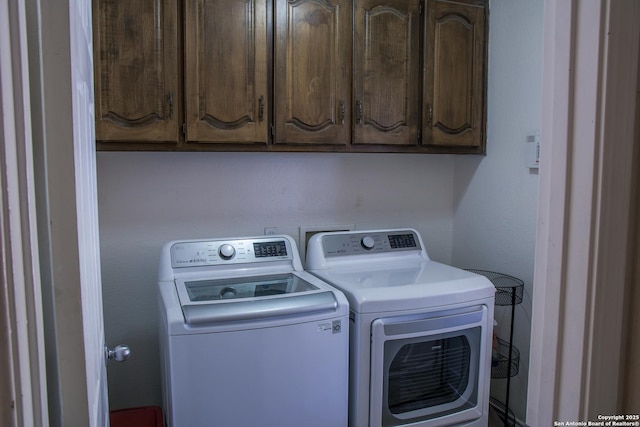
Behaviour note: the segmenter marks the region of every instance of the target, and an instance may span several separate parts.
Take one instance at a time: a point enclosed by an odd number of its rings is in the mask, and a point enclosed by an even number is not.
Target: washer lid
[[[309,271],[344,292],[353,311],[364,313],[399,311],[444,306],[494,297],[495,289],[489,280],[482,276],[457,268],[433,261],[405,261],[379,263],[357,263],[353,266],[323,270],[311,270]]]
[[[186,323],[194,324],[263,318],[322,311],[330,310],[335,311],[338,305],[333,292],[321,289],[293,273],[275,275],[195,280],[176,280],[178,295]]]

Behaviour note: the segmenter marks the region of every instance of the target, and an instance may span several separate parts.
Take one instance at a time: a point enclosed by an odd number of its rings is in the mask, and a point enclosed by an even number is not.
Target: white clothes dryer
[[[159,301],[163,402],[168,427],[254,427],[258,426],[299,427],[344,427],[347,423],[348,363],[348,302],[343,294],[303,270],[295,244],[291,236],[279,236],[175,241],[167,243],[162,250],[159,269]]]
[[[488,418],[492,330],[495,288],[487,278],[430,260],[418,231],[410,229],[321,233],[313,236],[308,243],[306,265],[308,271],[344,292],[350,304],[350,362],[349,427],[391,427],[409,425],[413,427],[466,426],[486,427]]]

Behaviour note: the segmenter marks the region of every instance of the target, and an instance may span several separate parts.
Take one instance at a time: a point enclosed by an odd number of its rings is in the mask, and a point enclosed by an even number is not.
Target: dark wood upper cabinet
[[[352,9],[350,0],[276,0],[275,5],[275,47],[274,84],[275,144],[333,144],[344,145],[350,143],[351,125],[350,113],[351,103],[351,89]]]
[[[103,150],[331,151],[342,152],[485,153],[487,21],[486,0],[93,0],[96,124],[97,148]]]
[[[268,143],[269,102],[268,95],[268,57],[266,0],[190,0],[185,2],[185,26],[184,30],[185,50],[185,85],[186,89],[185,104],[186,138],[187,142],[212,143]]]
[[[178,48],[176,4],[174,0],[159,0],[155,1],[139,0],[118,1],[114,0],[94,0],[93,5],[95,107],[97,139],[104,141],[164,142],[178,143],[179,131],[178,111],[182,100],[178,82]]]
[[[485,144],[486,32],[484,1],[470,1],[466,4],[443,1],[429,1],[427,11],[427,25],[425,53],[423,125],[423,143],[432,146],[467,148],[472,152],[483,152]]]
[[[354,115],[353,144],[411,145],[417,146],[419,142],[420,116],[421,107],[420,100],[421,70],[420,55],[421,21],[420,16],[421,5],[419,0],[355,0],[354,57]]]

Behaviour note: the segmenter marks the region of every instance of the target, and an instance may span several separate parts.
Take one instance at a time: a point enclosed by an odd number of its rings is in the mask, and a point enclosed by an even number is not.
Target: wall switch
[[[540,154],[540,136],[537,134],[532,134],[527,136],[526,141],[526,166],[531,169],[535,168],[535,169],[539,168]]]

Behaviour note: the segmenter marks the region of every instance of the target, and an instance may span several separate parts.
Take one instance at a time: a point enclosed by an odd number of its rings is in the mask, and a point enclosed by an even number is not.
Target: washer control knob
[[[219,249],[218,251],[219,255],[222,259],[228,260],[234,257],[235,253],[235,249],[232,245],[228,244],[223,244]]]
[[[375,242],[373,238],[369,236],[366,236],[361,239],[361,244],[364,249],[370,250],[374,248],[375,244]]]

